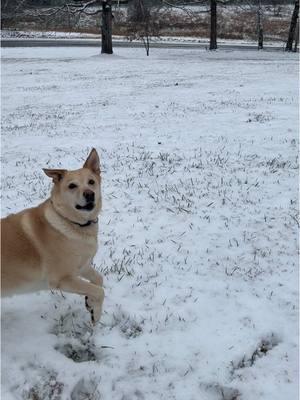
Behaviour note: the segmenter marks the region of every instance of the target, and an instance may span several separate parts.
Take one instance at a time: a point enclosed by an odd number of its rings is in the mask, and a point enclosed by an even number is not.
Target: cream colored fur
[[[38,206],[11,215],[1,220],[1,295],[5,296],[47,289],[55,289],[87,296],[86,305],[91,314],[93,323],[100,319],[104,294],[102,276],[92,267],[91,263],[97,251],[98,215],[101,209],[101,181],[99,159],[97,151],[93,149],[82,168],[74,171],[44,169],[45,174],[52,178],[54,183],[50,198]],[[91,204],[94,209],[85,209]],[[94,201],[89,200],[94,195]]]

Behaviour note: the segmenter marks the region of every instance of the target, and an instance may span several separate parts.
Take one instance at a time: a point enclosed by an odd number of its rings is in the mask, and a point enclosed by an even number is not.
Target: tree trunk
[[[289,34],[286,46],[286,51],[292,51],[293,49],[293,42],[295,38],[295,34],[297,23],[298,18],[299,14],[299,0],[296,0],[295,3],[294,10],[292,15],[290,27]]]
[[[210,15],[211,19],[210,32],[210,45],[209,49],[212,50],[218,49],[217,48],[217,0],[210,0]]]
[[[112,13],[110,1],[102,0],[102,48],[101,53],[107,54],[111,54],[113,53],[112,44]]]
[[[146,41],[146,52],[147,56],[149,56],[150,44],[149,39],[149,35],[147,32]]]
[[[298,48],[299,38],[299,20],[297,24],[296,35],[295,42],[293,51],[296,52],[297,52]]]
[[[258,41],[258,50],[263,49],[263,31],[262,14],[262,9],[260,1],[259,4],[257,13],[257,17]]]

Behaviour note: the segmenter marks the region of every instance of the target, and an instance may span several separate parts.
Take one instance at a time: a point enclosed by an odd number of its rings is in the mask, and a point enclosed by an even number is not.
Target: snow
[[[44,292],[2,299],[2,399],[61,399],[148,400],[165,399],[206,400],[269,400],[296,399],[298,392],[298,191],[298,131],[297,55],[281,53],[153,49],[147,58],[143,49],[117,49],[113,56],[100,55],[98,48],[2,48],[2,216],[38,204],[48,196],[51,184],[42,171],[42,167],[79,168],[92,146],[97,148],[101,156],[103,180],[103,211],[100,219],[99,238],[100,246],[95,261],[96,268],[104,274],[106,296],[101,323],[92,329],[82,298],[76,295]]]

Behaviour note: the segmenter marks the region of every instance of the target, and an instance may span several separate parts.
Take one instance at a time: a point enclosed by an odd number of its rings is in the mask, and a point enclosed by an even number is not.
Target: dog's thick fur
[[[6,296],[46,289],[57,289],[86,296],[86,306],[91,313],[93,322],[99,320],[101,313],[104,295],[102,278],[91,265],[92,260],[96,253],[97,249],[98,215],[101,209],[101,186],[100,165],[97,151],[93,149],[81,169],[73,171],[44,169],[45,174],[52,178],[54,183],[50,198],[38,206],[9,216],[1,220],[1,296]]]

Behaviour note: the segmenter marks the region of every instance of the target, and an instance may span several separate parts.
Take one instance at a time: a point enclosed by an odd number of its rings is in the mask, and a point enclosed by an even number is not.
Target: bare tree
[[[154,4],[149,0],[133,0],[129,7],[128,14],[128,23],[129,39],[132,40],[137,39],[142,41],[144,45],[146,52],[147,56],[149,56],[150,50],[150,44],[151,38],[159,36],[160,26],[160,18],[162,18],[162,7],[161,3]]]
[[[286,45],[286,51],[293,51],[293,45],[294,39],[296,42],[296,51],[297,49],[298,38],[296,38],[296,31],[297,23],[299,15],[299,0],[295,0],[295,3],[293,13],[291,19],[290,27],[289,32],[288,39]]]
[[[258,50],[264,49],[263,48],[263,12],[261,0],[258,0],[257,9],[257,32],[258,46]]]
[[[102,37],[102,47],[101,52],[107,54],[111,54],[113,53],[112,42],[112,20],[113,16],[112,15],[111,4],[109,0],[102,0],[102,25],[101,29]]]
[[[69,26],[77,20],[78,21],[82,15],[88,16],[101,15],[102,53],[112,54],[112,18],[111,0],[61,0],[58,2],[54,1],[49,3],[60,4],[58,5],[53,5],[38,7],[37,2],[26,0],[6,0],[1,2],[1,8],[2,14],[16,15],[18,12],[22,12],[40,21],[44,24],[57,21],[61,15],[67,16],[69,21]]]
[[[210,44],[209,49],[212,50],[216,50],[217,48],[217,0],[210,0]]]
[[[221,4],[225,5],[230,0],[197,0],[193,1],[183,0],[162,0],[164,4],[165,4],[172,8],[177,8],[181,9],[185,12],[192,17],[196,14],[205,13],[210,13],[210,30],[209,37],[210,35],[209,50],[217,50],[217,4]],[[190,6],[194,6],[199,5],[203,6],[203,9],[193,13],[190,9]]]
[[[294,47],[293,51],[296,52],[297,52],[298,48],[299,40],[299,22],[298,20],[296,32],[296,36],[295,40]]]
[[[182,9],[192,16],[196,14],[206,13],[210,13],[210,30],[209,35],[210,39],[209,44],[209,50],[217,50],[217,34],[218,30],[217,15],[218,17],[217,9],[218,5],[225,6],[233,0],[190,0],[192,1],[186,0],[162,0],[164,4],[166,4],[171,7],[178,8]],[[198,5],[203,6],[203,10],[198,10],[195,12],[191,12],[190,6]]]
[[[242,2],[238,1],[237,3],[238,7],[245,11],[249,11],[249,10],[253,11],[256,15],[256,26],[257,42],[257,46],[258,50],[259,50],[263,49],[264,35],[263,20],[264,22],[265,7],[263,4],[262,0],[243,0]]]
[[[101,32],[102,36],[101,48],[101,52],[107,54],[113,54],[112,41],[112,13],[111,4],[110,0],[75,0],[71,3],[64,1],[62,5],[51,10],[48,10],[42,14],[40,13],[44,18],[53,18],[59,14],[64,13],[75,16],[79,18],[82,14],[89,16],[100,14],[102,14]]]

